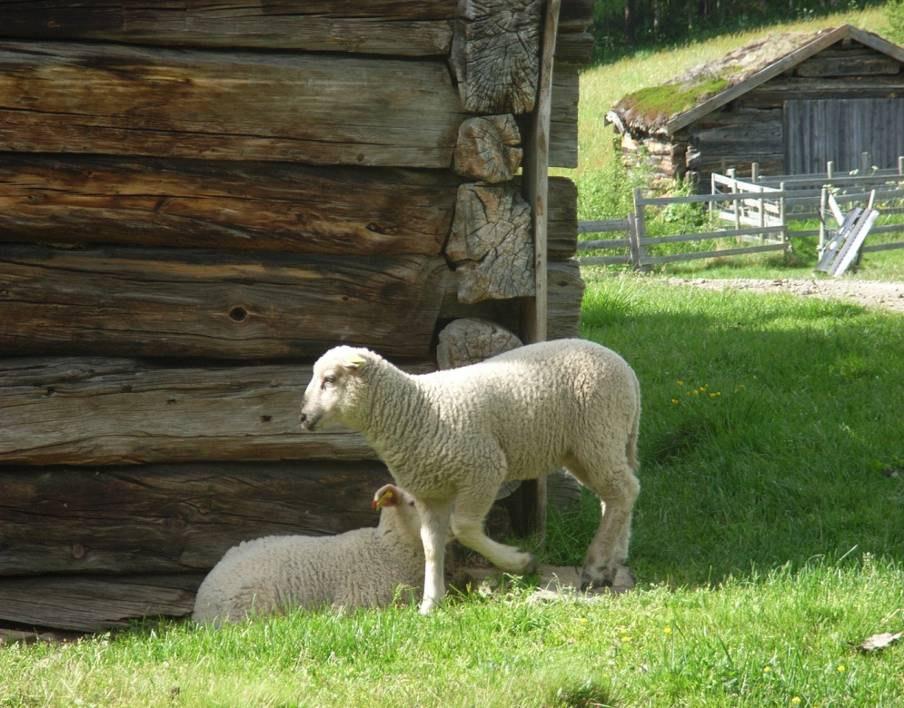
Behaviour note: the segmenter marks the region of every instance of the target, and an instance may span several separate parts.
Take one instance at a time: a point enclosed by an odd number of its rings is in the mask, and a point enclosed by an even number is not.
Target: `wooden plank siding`
[[[0,576],[58,573],[176,573],[209,570],[228,548],[244,540],[277,534],[335,534],[351,528],[376,525],[378,515],[370,509],[373,493],[391,477],[379,462],[342,463],[309,461],[301,463],[207,463],[113,467],[94,466],[34,468],[0,466],[0,484],[4,490],[4,502],[0,509],[0,522],[5,532],[0,552]],[[33,532],[38,523],[42,532]]]
[[[450,168],[459,125],[465,117],[445,62],[334,55],[179,50],[104,44],[2,42],[0,50],[0,150],[19,152],[88,153],[214,159],[264,160],[316,164]]]
[[[7,244],[0,251],[0,355],[85,354],[261,360],[294,357],[315,357],[331,346],[342,343],[372,347],[392,357],[423,358],[429,354],[442,298],[443,281],[452,275],[442,257],[408,256],[335,256],[229,255],[214,251],[128,249],[66,250]]]
[[[809,100],[788,100],[785,104],[786,163],[788,174],[801,174],[814,173],[824,169],[827,161],[833,161],[836,169],[843,171],[858,169],[862,152],[870,153],[872,164],[882,169],[896,166],[899,155],[904,155],[904,98],[833,98]]]

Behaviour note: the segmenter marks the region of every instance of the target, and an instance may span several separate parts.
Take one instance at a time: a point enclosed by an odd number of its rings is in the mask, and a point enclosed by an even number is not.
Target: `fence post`
[[[827,174],[827,180],[830,181],[834,178],[834,162],[830,160],[831,161],[827,161],[827,166],[826,170]]]
[[[898,176],[904,176],[904,156],[899,156],[897,161],[898,171]]]
[[[823,185],[821,189],[820,198],[820,204],[818,216],[819,220],[819,233],[818,254],[818,258],[821,258],[825,247],[826,235],[826,222],[825,214],[827,207],[827,185]]]
[[[779,200],[779,215],[782,228],[782,233],[785,244],[785,255],[787,256],[790,250],[790,237],[786,221],[785,208],[785,198],[784,194],[785,190],[785,182],[783,181],[779,183],[779,190],[782,195]]]
[[[757,183],[759,178],[759,163],[755,161],[751,163],[751,180],[753,183]]]
[[[736,172],[735,168],[729,168],[726,173],[728,177],[732,180],[731,185],[731,194],[738,194],[738,188],[736,180]],[[733,200],[733,207],[735,223],[735,229],[740,231],[740,204],[739,200]]]
[[[645,228],[644,207],[642,199],[643,192],[643,188],[638,187],[634,189],[634,213],[633,224],[634,228],[631,230],[630,237],[632,241],[632,259],[634,262],[634,267],[639,270],[644,269],[646,265],[644,261],[646,254],[646,250],[641,241],[645,236]]]
[[[870,152],[861,152],[860,159],[860,174],[865,176],[869,172],[870,164]]]

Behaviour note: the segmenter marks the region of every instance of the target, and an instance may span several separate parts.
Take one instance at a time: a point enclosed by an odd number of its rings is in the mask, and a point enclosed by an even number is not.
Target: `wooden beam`
[[[473,318],[455,319],[439,332],[437,348],[437,364],[440,369],[450,369],[477,363],[496,355],[523,346],[522,341],[512,332],[492,321]]]
[[[162,366],[130,359],[64,358],[0,358],[0,464],[52,465],[73,464],[102,465],[165,462],[283,460],[315,459],[349,461],[375,458],[372,450],[359,435],[346,431],[303,433],[297,424],[300,398],[311,377],[310,365],[204,366],[200,365]],[[420,373],[434,369],[433,363],[405,365],[406,370]]]
[[[450,231],[458,179],[444,171],[318,167],[280,163],[249,163],[86,156],[6,154],[0,162],[0,240],[77,244],[96,243],[154,247],[207,248],[222,251],[271,251],[284,253],[372,255],[399,254],[439,255]]]
[[[87,3],[82,0],[32,0],[24,4],[18,0],[0,0],[0,25],[6,38],[69,40],[101,40],[109,42],[234,49],[245,48],[273,50],[281,49],[414,56],[447,54],[451,43],[454,5],[447,0],[422,0],[399,2],[384,0],[318,0],[292,1],[231,0],[228,4],[211,0],[181,0],[155,3],[124,0]]]
[[[542,0],[458,0],[458,13],[452,45],[450,63],[457,80],[462,104],[466,111],[476,113],[527,113],[533,110],[537,91],[539,67],[539,37],[542,9]]]
[[[127,627],[129,621],[148,616],[182,617],[190,614],[193,608],[195,592],[203,578],[203,574],[183,574],[179,575],[128,576],[124,577],[99,576],[86,578],[75,578],[63,576],[39,578],[0,578],[0,620],[20,625],[85,632],[96,632]]]
[[[529,343],[546,340],[548,303],[547,268],[548,178],[551,116],[554,69],[554,53],[561,0],[549,0],[546,7],[540,58],[540,71],[537,107],[532,119],[527,143],[529,147],[525,164],[523,184],[532,215],[534,266],[534,295],[525,308],[525,341]]]
[[[470,304],[489,299],[504,299],[532,295],[534,291],[533,258],[530,208],[521,196],[516,185],[509,183],[498,185],[468,183],[460,186],[450,239],[445,254],[456,267],[455,275],[458,283],[458,299],[463,303]]]
[[[283,357],[315,357],[334,344],[346,343],[375,348],[391,356],[422,359],[429,354],[442,296],[442,281],[451,275],[442,257],[319,256],[295,257],[277,255],[235,256],[212,251],[123,249],[63,250],[11,245],[0,248],[0,356],[61,353],[162,357],[210,357],[222,359],[271,359]]]
[[[369,506],[375,490],[391,478],[381,462],[337,463],[308,461],[288,463],[198,463],[192,464],[101,467],[93,466],[36,468],[0,466],[0,482],[5,493],[0,515],[5,542],[0,557],[0,576],[109,573],[114,574],[206,572],[218,562],[227,549],[247,539],[286,534],[327,535],[376,524],[379,516]]]
[[[521,166],[522,154],[520,131],[513,115],[505,114],[471,118],[463,122],[459,129],[458,140],[454,156],[454,166],[456,173],[463,177],[479,181],[493,183],[505,182],[511,180]]]
[[[464,114],[447,68],[442,61],[410,61],[357,56],[177,50],[106,44],[4,42],[0,48],[0,150],[22,152],[127,154],[166,157],[251,160],[370,166],[449,168],[458,130]]]

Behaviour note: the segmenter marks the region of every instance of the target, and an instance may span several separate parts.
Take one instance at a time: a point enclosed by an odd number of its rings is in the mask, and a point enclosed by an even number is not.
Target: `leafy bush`
[[[904,42],[904,0],[888,0],[886,7],[886,13],[890,29],[889,38],[899,43]]]

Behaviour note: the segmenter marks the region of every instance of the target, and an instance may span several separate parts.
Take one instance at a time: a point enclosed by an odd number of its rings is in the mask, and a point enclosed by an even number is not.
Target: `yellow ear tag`
[[[361,367],[366,363],[366,359],[362,356],[357,354],[352,356],[347,360],[346,365],[351,368],[357,369]]]
[[[387,489],[376,499],[374,501],[372,505],[375,510],[381,509],[386,505],[391,505],[395,502],[393,489]]]

